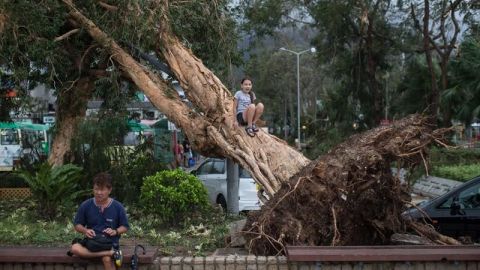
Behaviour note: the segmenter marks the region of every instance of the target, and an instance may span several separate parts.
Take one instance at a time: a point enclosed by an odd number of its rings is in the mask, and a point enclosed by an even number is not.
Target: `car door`
[[[213,159],[212,158],[213,162],[212,168],[209,175],[209,180],[208,184],[211,185],[211,189],[214,190],[214,195],[215,203],[218,196],[221,195],[225,198],[226,201],[227,197],[227,189],[226,184],[227,186],[226,175],[226,168],[225,160],[221,159]]]
[[[474,241],[478,242],[480,237],[480,180],[478,182],[467,188],[459,193],[458,198],[459,203],[463,208],[463,212],[465,213],[464,218],[465,232],[459,236],[468,236]]]
[[[196,175],[200,180],[206,188],[208,193],[209,199],[211,203],[215,203],[216,198],[215,197],[215,190],[214,186],[210,183],[210,179],[209,178],[212,167],[214,163],[214,161],[210,159],[207,159],[199,166],[196,172]]]
[[[455,237],[464,236],[469,236],[473,241],[478,240],[480,228],[480,181],[475,181],[470,185],[466,185],[448,197],[436,207],[435,211],[429,214],[433,223],[438,229],[443,234]],[[455,203],[458,209],[454,211],[452,207]]]
[[[440,233],[453,237],[461,236],[466,229],[465,220],[465,215],[460,213],[455,213],[451,211],[452,205],[458,198],[458,193],[455,193],[450,196],[444,200],[434,208],[428,210],[427,212],[431,218],[431,222]]]
[[[260,202],[257,195],[258,188],[256,183],[249,173],[249,172],[239,166],[239,211],[257,210],[261,209],[260,208]]]

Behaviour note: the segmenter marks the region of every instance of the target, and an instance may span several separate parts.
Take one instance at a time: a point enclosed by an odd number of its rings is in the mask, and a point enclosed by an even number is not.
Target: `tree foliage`
[[[316,97],[321,101],[322,109],[314,112],[328,115],[331,122],[337,125],[349,126],[352,122],[359,121],[359,116],[363,116],[368,127],[377,126],[385,114],[389,118],[398,118],[412,112],[427,112],[440,105],[438,119],[447,123],[451,117],[452,109],[458,112],[460,104],[449,102],[444,94],[441,105],[434,92],[443,92],[450,79],[448,71],[453,67],[448,64],[450,56],[456,54],[456,40],[466,35],[478,33],[478,6],[471,1],[334,1],[327,0],[314,1],[245,1],[242,6],[245,11],[245,29],[254,34],[276,36],[289,31],[288,25],[298,29],[305,27],[315,29],[317,35],[308,42],[317,48],[317,66],[322,66],[321,95]],[[424,17],[428,22],[427,44],[423,35],[418,29],[422,27]],[[450,91],[446,94],[454,94],[456,100],[461,97]],[[427,51],[432,60],[425,61]],[[319,117],[309,114],[311,118]]]
[[[68,148],[72,132],[64,132],[75,128],[85,113],[87,99],[94,97],[105,99],[103,107],[121,111],[132,97],[136,87],[124,82],[127,80],[105,50],[92,40],[85,30],[66,16],[68,12],[64,4],[59,0],[35,1],[20,0],[0,2],[2,37],[0,44],[0,63],[2,72],[8,71],[10,79],[14,82],[20,98],[28,97],[28,91],[39,84],[45,84],[47,88],[54,89],[57,96],[57,134],[51,152],[57,154],[56,140],[65,140]],[[235,22],[225,0],[212,1],[194,1],[184,1],[172,2],[170,10],[172,24],[177,35],[181,37],[185,43],[213,69],[226,76],[231,65],[239,62],[236,46]],[[78,8],[99,24],[116,40],[125,47],[130,49],[134,47],[148,53],[154,52],[158,45],[157,36],[153,33],[158,27],[162,10],[158,1],[139,0],[131,1],[124,0],[116,1],[114,5],[91,0],[78,2]],[[65,149],[58,155],[65,155],[69,150]]]
[[[464,41],[460,47],[458,57],[451,62],[451,77],[450,88],[445,91],[442,97],[442,100],[445,105],[454,108],[455,117],[460,120],[468,124],[469,124],[475,119],[480,117],[480,79],[478,75],[478,71],[480,68],[480,39],[471,37]]]

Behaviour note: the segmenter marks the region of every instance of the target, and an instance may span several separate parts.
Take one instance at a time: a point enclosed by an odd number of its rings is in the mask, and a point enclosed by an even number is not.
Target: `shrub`
[[[211,208],[208,198],[207,191],[201,182],[194,176],[178,169],[171,171],[167,170],[161,171],[152,176],[145,177],[141,192],[140,201],[143,207],[154,214],[160,216],[163,221],[171,224],[183,221],[189,218],[201,215]]]
[[[480,164],[472,164],[468,165],[452,165],[438,166],[433,168],[431,174],[440,177],[461,181],[466,181],[471,179],[476,176],[480,175]]]
[[[76,199],[88,192],[84,190],[79,190],[78,183],[82,176],[82,168],[69,164],[53,167],[47,163],[43,163],[39,167],[35,175],[27,171],[19,171],[17,174],[27,182],[31,190],[33,197],[38,202],[38,212],[40,216],[50,220],[64,213],[58,210],[72,210]]]
[[[442,148],[433,147],[429,154],[430,158],[430,162],[433,167],[438,166],[457,164],[473,164],[480,163],[480,151],[476,149],[452,148],[448,148],[440,147]]]
[[[139,151],[136,150],[123,158],[110,169],[112,176],[115,180],[113,183],[113,195],[118,199],[125,203],[132,203],[130,204],[138,203],[142,184],[145,177],[154,174],[159,171],[167,169],[163,163],[153,161],[154,157],[149,152]]]

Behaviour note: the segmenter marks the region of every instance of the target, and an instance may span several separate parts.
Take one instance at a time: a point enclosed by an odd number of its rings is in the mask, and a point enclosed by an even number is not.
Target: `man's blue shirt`
[[[90,198],[92,199],[88,199],[81,204],[78,210],[74,219],[74,225],[80,224],[84,226],[89,229],[93,229],[96,235],[101,235],[105,229],[109,228],[116,229],[121,226],[126,226],[124,227],[129,228],[128,220],[125,209],[121,203],[113,199],[108,206],[104,208],[103,212],[101,211],[101,207],[96,205],[94,198]],[[118,236],[111,236],[112,240],[117,243],[120,237]]]

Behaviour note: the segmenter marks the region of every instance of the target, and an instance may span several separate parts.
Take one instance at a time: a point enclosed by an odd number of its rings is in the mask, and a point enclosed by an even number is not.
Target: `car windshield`
[[[478,183],[462,191],[457,195],[453,195],[451,196],[442,203],[438,208],[443,209],[449,209],[451,206],[454,200],[457,200],[460,204],[462,209],[479,209],[480,207],[480,183]]]
[[[252,178],[248,171],[240,167],[239,170],[239,177],[242,178]]]

